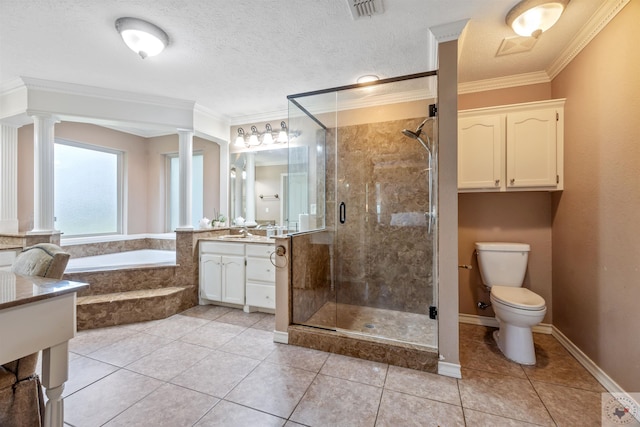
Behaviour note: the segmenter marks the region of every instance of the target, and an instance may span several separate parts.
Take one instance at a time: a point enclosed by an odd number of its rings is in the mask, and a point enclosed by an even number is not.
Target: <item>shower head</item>
[[[423,147],[431,154],[431,150],[429,147],[430,144],[426,144],[420,137],[422,129],[426,122],[433,118],[427,117],[418,127],[415,132],[407,129],[403,129],[402,132],[404,135],[416,140],[420,142]],[[426,140],[430,142],[428,135]]]

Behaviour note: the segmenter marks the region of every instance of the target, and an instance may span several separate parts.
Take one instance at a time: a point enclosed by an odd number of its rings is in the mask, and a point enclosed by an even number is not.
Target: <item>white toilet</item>
[[[546,312],[546,306],[543,298],[530,290],[522,287],[526,271],[530,245],[521,243],[477,242],[475,246],[481,278],[484,284],[491,289],[490,298],[495,315],[499,322],[499,331],[494,331],[494,337],[499,348],[508,359],[521,364],[534,365],[536,360],[531,328],[542,321]]]

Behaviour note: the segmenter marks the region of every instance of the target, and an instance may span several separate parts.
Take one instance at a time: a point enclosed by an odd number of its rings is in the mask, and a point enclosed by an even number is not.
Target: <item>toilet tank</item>
[[[475,245],[479,268],[482,280],[485,285],[490,287],[496,285],[518,287],[522,286],[526,271],[530,245],[522,243],[486,242],[477,242]]]

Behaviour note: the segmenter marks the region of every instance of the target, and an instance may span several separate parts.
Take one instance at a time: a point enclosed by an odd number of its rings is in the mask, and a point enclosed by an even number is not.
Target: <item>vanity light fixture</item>
[[[506,24],[513,28],[514,32],[520,36],[537,38],[545,31],[552,27],[560,18],[570,0],[523,0],[517,4],[510,10],[506,16]]]
[[[142,59],[159,54],[169,43],[169,38],[165,31],[151,23],[137,18],[127,17],[123,17],[115,20],[115,27],[128,47],[139,55]]]
[[[246,134],[243,128],[238,128],[237,132],[238,134],[233,145],[236,147],[243,147],[250,148],[262,145],[271,145],[277,143],[288,143],[290,134],[285,121],[281,121],[280,126],[281,126],[280,130],[273,130],[272,126],[268,123],[265,126],[265,132],[259,132],[257,127],[254,125],[250,126],[251,133]],[[300,132],[294,132],[290,137],[297,137]]]

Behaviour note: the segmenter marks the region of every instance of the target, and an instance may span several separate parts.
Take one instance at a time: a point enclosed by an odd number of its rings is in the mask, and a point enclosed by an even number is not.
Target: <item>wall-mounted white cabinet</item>
[[[231,243],[212,241],[200,241],[200,267],[199,276],[201,300],[225,303],[244,306],[244,310],[248,312],[258,308],[273,310],[275,306],[275,266],[271,264],[270,257],[276,248],[271,244],[255,244],[235,242]]]
[[[460,111],[458,125],[458,188],[460,192],[487,191],[554,191],[563,189],[563,169],[564,99]]]

